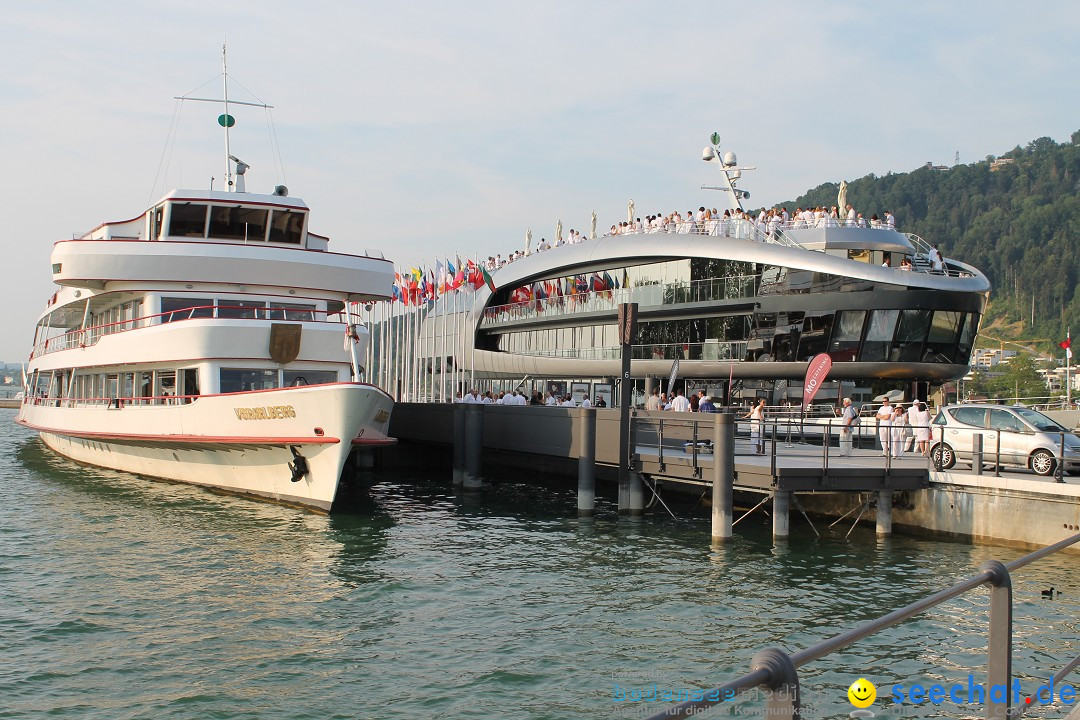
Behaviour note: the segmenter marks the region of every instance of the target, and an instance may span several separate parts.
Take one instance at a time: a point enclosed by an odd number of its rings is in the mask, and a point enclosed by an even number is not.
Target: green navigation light
[[[233,116],[226,114],[222,114],[217,119],[218,123],[223,127],[227,127],[232,128],[235,124],[235,119]]]
[[[711,136],[711,141],[713,145],[719,145],[720,141],[720,135],[716,132],[714,132]]]

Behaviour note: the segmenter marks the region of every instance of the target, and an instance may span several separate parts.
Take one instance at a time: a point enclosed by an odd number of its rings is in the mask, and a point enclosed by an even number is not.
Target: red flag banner
[[[1071,347],[1071,338],[1067,337],[1065,341],[1059,343],[1059,347],[1068,351]]]
[[[823,353],[816,356],[810,361],[804,381],[803,396],[803,411],[805,412],[813,400],[825,379],[831,368],[832,362],[831,358],[827,353]]]

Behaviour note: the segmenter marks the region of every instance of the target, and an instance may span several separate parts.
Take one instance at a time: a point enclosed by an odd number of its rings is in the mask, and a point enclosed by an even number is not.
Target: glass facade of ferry
[[[983,303],[980,293],[922,289],[798,269],[707,259],[684,259],[602,271],[596,275],[617,281],[618,289],[580,291],[580,276],[540,278],[532,283],[532,289],[558,282],[565,291],[527,302],[508,303],[516,288],[504,288],[492,298],[481,321],[479,348],[528,355],[590,359],[616,359],[620,353],[613,313],[620,302],[638,302],[641,313],[638,340],[633,352],[636,359],[804,362],[823,352],[837,362],[968,364]]]

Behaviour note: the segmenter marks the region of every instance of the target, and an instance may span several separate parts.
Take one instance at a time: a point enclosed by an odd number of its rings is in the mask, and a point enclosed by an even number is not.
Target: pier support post
[[[984,454],[983,441],[983,435],[980,433],[974,433],[972,439],[972,472],[976,475],[983,475]]]
[[[578,516],[592,516],[595,508],[595,460],[596,438],[596,410],[592,408],[583,408],[579,410],[580,416],[579,436],[580,446],[580,452],[578,460]]]
[[[714,414],[713,439],[712,502],[711,534],[713,543],[730,542],[732,538],[733,506],[734,452],[734,415],[727,413]]]
[[[465,463],[464,486],[467,490],[481,487],[482,483],[483,427],[484,422],[483,405],[475,404],[466,405],[465,440]]]
[[[644,513],[644,489],[642,479],[640,473],[636,471],[629,471],[628,506],[627,511],[630,516],[642,516]]]
[[[464,484],[465,468],[466,409],[468,406],[462,402],[453,406],[453,472],[452,481],[455,486]]]
[[[791,491],[784,491],[778,490],[773,492],[773,536],[774,540],[786,540],[789,536]]]
[[[876,533],[878,537],[886,537],[892,535],[892,490],[879,490],[877,494],[876,525]]]

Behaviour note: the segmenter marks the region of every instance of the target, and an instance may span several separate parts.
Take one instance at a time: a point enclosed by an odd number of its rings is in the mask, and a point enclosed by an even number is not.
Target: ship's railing
[[[695,360],[742,361],[747,355],[747,341],[715,341],[717,342],[649,344],[633,345],[631,358],[637,360]],[[609,347],[592,347],[572,348],[556,350],[526,351],[520,354],[544,357],[582,359],[617,360],[621,358],[621,346],[611,346]]]
[[[614,310],[622,302],[644,302],[648,304],[672,304],[714,301],[754,297],[757,285],[757,275],[737,275],[732,276],[666,284],[646,285],[607,290],[592,290],[585,292],[552,296],[485,308],[480,326],[495,325],[511,321],[545,317],[556,317],[573,313]]]
[[[127,407],[158,406],[167,405],[185,405],[195,402],[201,395],[167,395],[158,396],[106,397],[60,397],[32,396],[24,400],[24,404],[39,406],[70,408],[101,407],[120,409]]]
[[[750,662],[750,672],[715,688],[695,693],[694,699],[670,707],[651,716],[648,720],[696,717],[709,707],[734,701],[741,695],[756,688],[765,688],[771,695],[765,717],[796,718],[800,716],[801,690],[798,667],[815,661],[984,585],[991,587],[987,637],[987,681],[984,687],[985,717],[1003,720],[1018,717],[1034,703],[1030,700],[1013,708],[1013,674],[1012,670],[1013,606],[1011,572],[1080,542],[1080,533],[1038,550],[1006,564],[992,559],[981,566],[979,572],[929,596],[795,653],[788,653],[777,647],[766,648],[755,654]],[[1051,693],[1080,663],[1080,657],[1063,665],[1048,683]],[[1054,699],[1037,695],[1034,699],[1042,704]],[[1005,689],[995,693],[994,688]]]
[[[328,319],[341,314],[312,309],[303,309],[275,306],[244,305],[240,306],[209,305],[186,308],[75,329],[39,342],[33,348],[31,358],[63,350],[93,346],[104,336],[172,322],[195,319],[237,319],[271,321],[316,322],[320,323],[341,324],[341,320]]]

